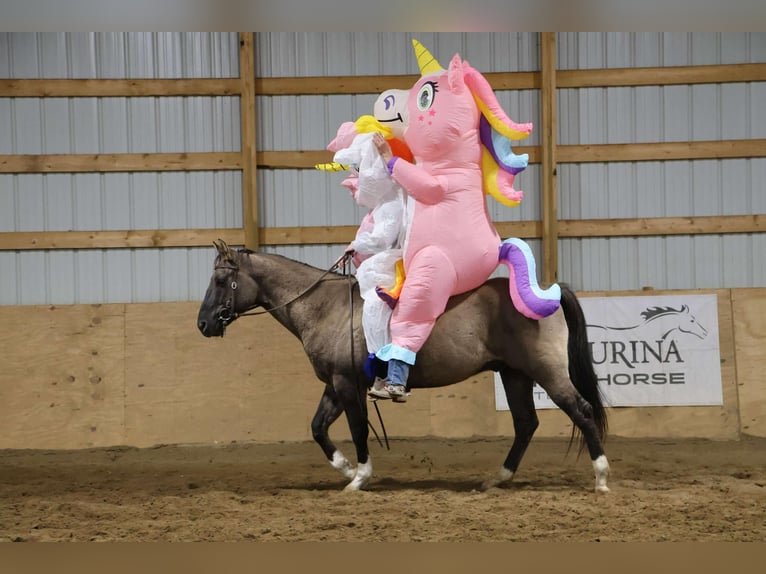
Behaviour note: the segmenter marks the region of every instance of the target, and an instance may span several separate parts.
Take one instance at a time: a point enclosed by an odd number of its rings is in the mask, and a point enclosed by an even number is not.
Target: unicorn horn
[[[412,41],[414,50],[421,73],[423,75],[429,74],[435,72],[443,71],[444,69],[429,51],[417,40],[413,39]]]
[[[328,162],[330,163],[315,164],[315,169],[322,171],[331,172],[348,171],[350,166],[341,164],[337,162]]]

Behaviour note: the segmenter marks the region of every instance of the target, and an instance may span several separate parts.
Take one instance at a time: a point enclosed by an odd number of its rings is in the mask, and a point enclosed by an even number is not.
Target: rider
[[[384,389],[384,380],[376,376],[376,372],[385,369],[376,358],[377,351],[391,342],[389,322],[400,288],[395,282],[402,279],[402,245],[405,234],[405,197],[401,188],[390,178],[386,165],[373,141],[373,134],[381,134],[407,159],[413,159],[405,144],[394,135],[401,130],[391,129],[404,121],[402,111],[396,109],[396,102],[406,103],[407,92],[400,90],[388,90],[379,97],[375,105],[375,117],[363,116],[353,123],[347,122],[341,126],[335,139],[328,145],[328,149],[335,152],[334,163],[348,166],[352,173],[341,184],[349,189],[358,205],[369,208],[354,238],[345,251],[352,253],[361,295],[364,301],[363,312],[363,325],[369,356],[365,367],[368,375],[374,379],[373,392]],[[406,398],[400,397],[396,402],[403,402]],[[384,287],[394,285],[390,290]]]

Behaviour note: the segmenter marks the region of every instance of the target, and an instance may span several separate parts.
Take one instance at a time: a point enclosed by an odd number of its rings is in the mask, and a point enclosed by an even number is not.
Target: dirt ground
[[[498,469],[508,450],[508,441],[494,438],[463,440],[428,439],[392,440],[390,451],[371,442],[374,476],[366,492],[342,492],[346,480],[328,465],[314,443],[230,444],[223,446],[163,446],[147,449],[121,447],[75,451],[0,451],[0,541],[599,541],[766,541],[766,439],[747,438],[733,443],[692,440],[647,441],[610,438],[606,446],[612,469],[609,495],[593,494],[593,476],[588,456],[566,455],[566,441],[534,439],[513,483],[484,492],[478,486]],[[351,456],[351,444],[342,443],[341,448]]]

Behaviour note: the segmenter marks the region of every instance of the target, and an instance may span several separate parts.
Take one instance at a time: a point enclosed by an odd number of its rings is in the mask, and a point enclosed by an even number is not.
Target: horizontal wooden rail
[[[153,96],[233,96],[241,94],[240,78],[179,78],[175,79],[0,79],[0,97],[108,97]],[[696,66],[654,67],[571,70],[559,70],[556,74],[557,88],[567,88],[651,86],[715,83],[733,83],[766,81],[766,63]],[[256,94],[267,96],[292,95],[327,95],[379,93],[390,88],[409,89],[417,79],[418,75],[386,75],[382,76],[323,76],[255,78]],[[483,74],[495,90],[520,90],[541,88],[540,72],[491,72]]]
[[[195,153],[97,154],[25,155],[0,155],[0,173],[68,173],[236,170],[242,169],[241,153],[237,152],[201,152]],[[747,158],[766,157],[766,139],[720,140],[708,141],[619,144],[563,145],[557,146],[558,163],[594,163]],[[275,169],[313,169],[316,164],[332,161],[332,154],[325,150],[308,150],[304,151],[256,151],[256,162],[259,167]],[[541,162],[541,146],[520,146],[513,149],[515,153],[529,153],[531,165]]]
[[[260,151],[256,152],[256,160],[259,167],[279,169],[313,169],[316,164],[331,162],[333,158],[333,153],[325,150],[307,150],[303,151]],[[518,154],[528,153],[530,157],[530,163],[540,163],[539,155],[540,151],[539,146],[514,146],[513,151]]]
[[[724,140],[680,142],[580,145],[557,145],[557,163],[575,163],[653,161],[708,159],[721,159],[766,157],[766,139],[745,139],[741,140]]]
[[[63,154],[41,155],[0,155],[0,173],[78,173],[101,172],[141,172],[174,171],[239,170],[242,164],[240,152],[198,152],[194,153],[152,153],[130,154]]]
[[[760,233],[766,231],[766,214],[758,215],[682,217],[620,219],[559,220],[559,236],[563,238],[620,237],[632,237],[686,235],[733,234],[746,233]]]
[[[244,245],[244,230],[235,228],[227,229],[189,229],[106,231],[6,232],[0,233],[0,251],[19,250],[134,248],[194,247],[211,245],[213,240],[220,238],[233,245]],[[617,219],[563,220],[558,221],[560,238],[630,237],[756,233],[766,232],[766,214],[753,215]],[[357,226],[349,226],[260,228],[260,245],[295,245],[346,244],[354,238]],[[502,238],[515,237],[533,239],[542,237],[542,221],[537,221],[495,222],[496,229]]]
[[[575,70],[558,70],[556,74],[557,88],[621,87],[706,84],[711,83],[734,83],[766,81],[766,64],[756,63],[754,64],[737,64],[673,67],[649,67]]]
[[[686,85],[713,83],[734,83],[766,81],[766,63],[696,66],[652,67],[573,70],[557,70],[556,75],[557,88],[623,87],[640,86]],[[284,77],[256,79],[256,88],[258,95],[270,96],[291,95],[303,95],[376,94],[390,88],[409,89],[420,76],[414,75],[391,75],[385,76]],[[494,90],[512,90],[539,89],[541,85],[541,72],[495,72],[483,74]]]
[[[221,238],[232,245],[244,245],[244,230],[237,228],[231,229],[189,229],[109,231],[4,232],[0,234],[0,250],[36,250],[59,249],[102,249],[125,248],[189,247],[211,245],[213,240]]]
[[[235,96],[240,94],[240,82],[239,78],[201,79],[180,79],[0,79],[0,97],[141,97],[164,96]]]
[[[711,141],[613,144],[557,145],[557,163],[586,163],[708,159],[722,159],[760,157],[766,157],[766,139],[747,139],[743,140],[717,140]],[[313,168],[316,164],[332,161],[332,154],[324,150],[308,150],[304,151],[260,151],[255,155],[259,167],[279,169],[304,169]],[[514,152],[520,154],[525,153],[529,154],[531,164],[541,163],[541,150],[540,146],[514,146]]]
[[[393,75],[371,76],[317,76],[295,77],[256,78],[256,91],[258,95],[269,96],[294,95],[311,95],[378,94],[388,89],[409,89],[419,79],[420,75]],[[540,87],[540,72],[496,72],[483,74],[495,90],[513,90],[536,89]]]

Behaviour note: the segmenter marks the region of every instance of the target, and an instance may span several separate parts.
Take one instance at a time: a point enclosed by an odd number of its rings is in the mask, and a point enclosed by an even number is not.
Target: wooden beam
[[[725,140],[678,142],[662,142],[627,144],[572,145],[558,147],[558,160],[562,163],[655,161],[706,159],[720,159],[766,157],[766,139],[746,139],[742,140]]]
[[[59,173],[235,170],[243,169],[243,155],[239,152],[200,152],[196,153],[132,154],[99,154],[23,155],[0,155],[0,173]],[[766,157],[766,139],[728,140],[626,144],[574,145],[557,145],[556,150],[556,163],[594,163],[711,159],[724,159]],[[309,150],[305,151],[255,151],[255,162],[258,167],[277,169],[313,169],[316,164],[331,161],[333,155],[325,150]],[[542,162],[542,146],[521,146],[513,149],[518,153],[529,153],[531,164]]]
[[[0,79],[0,97],[87,97],[176,96],[235,96],[241,93],[240,78],[178,78],[174,79]],[[617,87],[640,86],[687,85],[710,83],[734,83],[766,81],[766,63],[700,66],[624,68],[574,70],[557,71],[557,88]],[[378,93],[390,88],[409,89],[420,76],[414,75],[384,75],[378,76],[285,77],[255,79],[255,90],[260,95],[321,95]],[[494,90],[540,89],[542,75],[538,72],[493,72],[484,74]]]
[[[321,244],[347,244],[353,240],[358,229],[356,225],[350,226],[325,226],[266,228],[261,228],[261,243],[269,245],[298,245]]]
[[[278,169],[313,169],[316,164],[332,162],[333,153],[326,150],[304,150],[302,151],[260,151],[256,152],[256,161],[259,167]],[[529,163],[540,163],[540,146],[513,146],[514,153],[520,154],[529,153]]]
[[[244,234],[242,229],[169,229],[167,230],[130,230],[108,231],[12,232],[0,232],[0,250],[92,249],[135,248],[183,247],[191,247],[212,245],[212,241],[221,238],[231,245],[244,245]]]
[[[711,159],[722,159],[766,157],[766,139],[744,139],[742,140],[722,140],[687,142],[660,142],[629,144],[556,145],[556,163],[595,163]],[[312,169],[317,164],[332,161],[332,154],[325,150],[306,150],[304,151],[260,151],[256,153],[256,161],[259,167],[277,169]],[[529,153],[531,164],[541,163],[543,154],[542,146],[521,146],[513,148],[516,153]]]
[[[747,64],[670,67],[654,67],[566,70],[557,71],[557,87],[562,88],[619,87],[681,85],[716,83],[766,82],[766,63]]]
[[[543,258],[542,267],[542,278],[544,283],[553,283],[557,281],[558,271],[558,213],[557,206],[558,200],[557,177],[557,114],[556,53],[556,43],[555,32],[542,32],[541,37],[541,68],[542,78],[541,99],[542,133],[542,251]]]
[[[194,229],[34,232],[0,232],[0,251],[64,249],[151,248],[168,247],[194,247],[210,245],[214,239],[220,238],[232,245],[244,245],[244,229]],[[766,214],[749,215],[621,219],[564,220],[559,222],[559,238],[624,237],[719,235],[766,232]],[[260,245],[346,244],[352,240],[357,230],[357,225],[337,226],[259,228]],[[501,237],[519,237],[527,239],[537,239],[543,236],[543,221],[494,222]]]
[[[680,217],[621,219],[563,220],[559,222],[560,237],[577,238],[608,237],[637,237],[656,236],[758,233],[766,232],[766,214],[754,215],[720,216]]]
[[[385,75],[383,76],[350,76],[257,78],[255,84],[257,95],[272,96],[295,95],[305,95],[378,94],[388,89],[410,89],[420,76],[416,75]],[[494,90],[513,90],[536,89],[540,87],[540,72],[496,72],[483,74]]]
[[[502,239],[513,237],[524,239],[537,239],[543,237],[543,225],[542,221],[514,221],[510,222],[494,222],[495,228]]]
[[[199,153],[156,153],[134,154],[71,154],[49,155],[0,155],[0,173],[76,173],[99,172],[137,172],[235,170],[241,169],[241,154],[237,152],[201,152]]]
[[[243,32],[239,34],[240,40],[239,63],[241,88],[240,106],[241,138],[242,188],[243,200],[243,223],[246,247],[255,250],[259,247],[260,239],[258,225],[257,172],[256,159],[256,134],[254,36],[254,32]]]
[[[130,97],[141,96],[145,97],[158,96],[234,96],[240,94],[240,81],[236,78],[213,78],[191,79],[177,78],[179,79],[0,79],[0,97]]]

